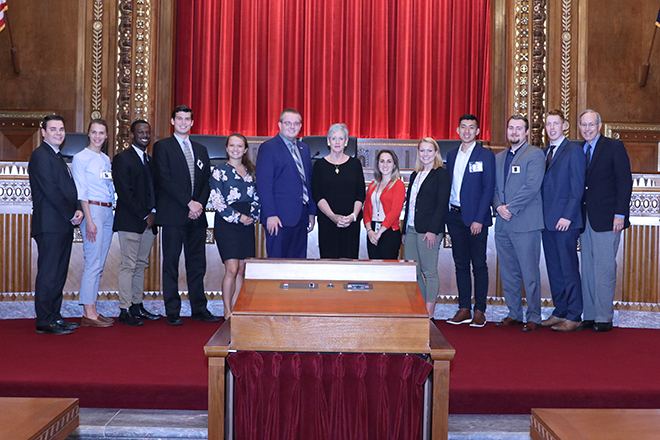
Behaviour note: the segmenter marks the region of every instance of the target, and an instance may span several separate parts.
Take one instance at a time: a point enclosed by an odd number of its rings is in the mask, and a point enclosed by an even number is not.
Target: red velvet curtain
[[[421,437],[423,402],[423,385],[433,366],[417,356],[372,354],[266,353],[238,352],[229,355],[227,360],[235,377],[235,431],[237,440],[297,440],[336,440],[366,440],[371,439],[394,440],[417,440]]]
[[[238,131],[249,136],[270,136],[276,134],[279,114],[286,107],[298,108],[303,117],[302,135],[326,134],[331,123],[345,122],[356,137],[416,139],[426,136],[455,139],[459,116],[466,113],[476,114],[481,123],[481,138],[490,141],[490,0],[187,0],[178,2],[175,93],[176,104],[189,104],[195,112],[194,133],[225,135]]]

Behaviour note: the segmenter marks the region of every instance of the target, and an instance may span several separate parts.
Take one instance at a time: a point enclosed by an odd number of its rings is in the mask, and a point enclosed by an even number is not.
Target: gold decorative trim
[[[102,75],[103,33],[103,0],[95,0],[93,7],[94,21],[92,27],[92,74],[91,85],[92,89],[91,98],[91,119],[97,119],[101,118],[102,88]]]
[[[642,124],[620,123],[604,123],[603,126],[605,136],[619,139],[618,131],[625,131],[648,132],[660,132],[660,125],[654,124]]]
[[[136,7],[135,34],[134,92],[134,117],[140,119],[148,119],[149,111],[149,87],[150,83],[149,78],[151,59],[151,9],[150,0],[136,0]]]
[[[561,109],[564,115],[567,126],[565,133],[568,137],[570,126],[570,121],[571,71],[571,54],[572,36],[571,32],[572,16],[572,0],[562,0],[562,33],[561,37],[562,41],[561,52]]]
[[[529,50],[530,0],[517,0],[515,8],[515,17],[514,24],[515,28],[514,47],[514,86],[513,90],[514,98],[513,105],[514,109],[514,113],[527,116],[528,112],[528,100],[529,96],[528,85],[528,76],[530,69],[529,61],[530,57]]]
[[[129,141],[129,134],[131,114],[132,86],[132,31],[133,27],[132,20],[133,3],[132,0],[117,0],[118,19],[117,30],[117,43],[118,47],[117,56],[117,82],[116,97],[117,105],[115,137],[116,143],[116,152],[122,151],[130,146]]]
[[[531,145],[539,146],[543,145],[545,111],[546,107],[546,74],[547,52],[547,37],[546,33],[547,13],[547,0],[535,0],[532,15],[533,20],[532,25],[532,61],[531,96],[531,104],[532,111],[529,116]]]
[[[0,111],[0,119],[42,119],[46,116],[57,113],[54,111],[35,112],[31,111],[22,112],[20,111]]]

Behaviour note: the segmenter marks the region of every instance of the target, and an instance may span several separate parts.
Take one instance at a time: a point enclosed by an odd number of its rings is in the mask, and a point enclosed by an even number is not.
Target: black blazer
[[[31,222],[31,235],[33,236],[43,233],[67,233],[72,232],[73,226],[70,222],[76,211],[81,209],[75,184],[67,165],[56,154],[52,148],[46,142],[42,142],[40,146],[34,150],[30,157],[28,168],[33,206],[33,212]]]
[[[430,232],[435,234],[444,233],[445,227],[444,217],[448,206],[451,188],[451,179],[450,174],[445,168],[437,168],[430,171],[426,178],[419,189],[416,200],[414,221],[415,229],[418,233],[423,234]],[[403,227],[403,233],[405,234],[408,222],[408,216],[411,192],[414,181],[418,173],[413,171],[408,187],[405,208],[405,213]]]
[[[181,147],[175,137],[171,136],[155,143],[153,149],[154,178],[156,189],[156,224],[161,225],[183,226],[189,221],[188,217],[189,209],[187,205],[193,199],[206,207],[210,192],[210,163],[206,147],[196,142],[191,141],[194,156],[195,168],[195,189],[191,191],[190,175],[187,163]],[[194,221],[194,227],[207,227],[206,215],[202,215]]]
[[[587,167],[584,192],[582,199],[582,216],[585,221],[587,214],[590,225],[597,232],[613,231],[613,221],[615,214],[625,215],[624,225],[626,229],[630,224],[629,219],[629,206],[632,193],[632,177],[630,163],[624,144],[620,141],[600,135],[593,152],[592,158]]]
[[[155,206],[155,193],[151,169],[151,163],[144,164],[135,149],[131,146],[114,156],[112,167],[113,180],[117,197],[117,201],[113,227],[113,231],[121,231],[139,233],[143,233],[147,227],[146,218]],[[155,235],[157,229],[154,225],[152,229]]]

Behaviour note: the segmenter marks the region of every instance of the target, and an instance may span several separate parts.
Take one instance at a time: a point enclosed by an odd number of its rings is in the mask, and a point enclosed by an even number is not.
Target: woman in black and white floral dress
[[[240,290],[245,274],[245,258],[255,257],[255,240],[254,225],[260,215],[260,204],[256,188],[255,175],[255,166],[248,157],[248,140],[241,134],[235,133],[227,138],[226,149],[228,159],[226,163],[213,168],[210,183],[211,191],[210,198],[216,212],[214,231],[216,243],[222,260],[225,265],[225,275],[222,282],[222,289],[225,319],[230,317],[236,294]]]

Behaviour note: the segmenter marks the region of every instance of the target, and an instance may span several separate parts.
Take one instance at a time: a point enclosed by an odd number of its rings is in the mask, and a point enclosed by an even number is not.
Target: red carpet
[[[520,327],[500,329],[490,323],[482,329],[449,325],[440,321],[437,325],[458,352],[451,366],[450,391],[450,412],[456,414],[525,414],[533,407],[653,408],[660,408],[660,382],[657,371],[660,364],[660,330],[618,329],[602,334],[589,331],[560,334],[545,328],[529,335],[520,331]],[[165,321],[149,322],[137,329],[118,324],[108,329],[81,328],[72,335],[60,336],[39,335],[34,333],[34,320],[0,320],[0,396],[78,397],[82,407],[204,410],[207,406],[207,362],[202,347],[220,326],[183,318],[184,326],[170,327]]]

